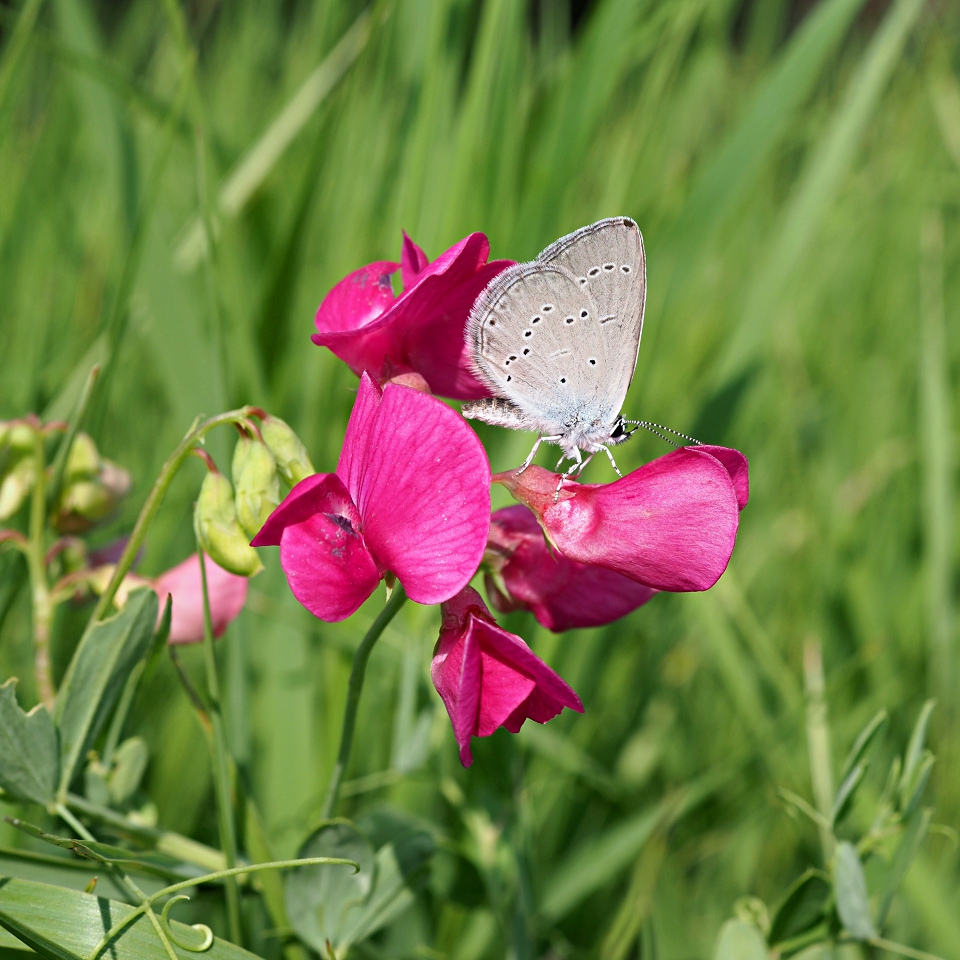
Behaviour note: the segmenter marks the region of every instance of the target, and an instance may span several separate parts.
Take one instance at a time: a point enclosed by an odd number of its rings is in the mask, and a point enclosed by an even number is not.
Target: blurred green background
[[[253,402],[287,419],[302,436],[319,471],[333,470],[357,380],[335,357],[309,343],[314,308],[339,277],[371,260],[398,258],[403,228],[433,257],[472,230],[487,233],[494,257],[529,259],[558,236],[601,217],[627,213],[641,225],[648,255],[649,292],[644,342],[625,413],[741,449],[751,461],[752,496],[729,571],[709,594],[661,596],[613,627],[552,636],[524,614],[505,618],[581,694],[587,713],[476,743],[476,765],[464,772],[428,669],[439,613],[409,604],[373,655],[343,810],[351,816],[389,801],[428,821],[444,843],[417,904],[358,954],[374,957],[612,957],[609,930],[633,917],[644,958],[707,958],[721,924],[744,893],[774,902],[797,872],[822,859],[816,828],[787,814],[778,787],[812,798],[804,700],[804,655],[822,647],[834,764],[880,706],[893,716],[885,752],[901,751],[923,699],[939,698],[933,726],[935,821],[956,828],[960,809],[957,625],[956,380],[960,358],[960,9],[949,2],[858,0],[434,0],[278,2],[31,0],[0,6],[0,417],[67,415],[93,362],[105,364],[88,425],[104,454],[132,471],[135,489],[121,517],[97,535],[102,543],[128,530],[164,459],[197,415]],[[252,587],[247,610],[221,643],[231,747],[261,808],[276,855],[293,855],[315,820],[336,747],[352,648],[383,602],[379,592],[350,623],[322,625],[293,601],[274,558]],[[137,701],[131,725],[152,747],[147,787],[163,825],[217,844],[208,757],[200,729],[168,663]],[[890,937],[950,957],[960,956],[960,875],[956,834],[931,833],[892,911]],[[10,555],[0,558],[0,672],[22,676],[21,697],[31,704],[29,603]],[[179,477],[151,534],[140,572],[156,574],[193,550],[189,511],[203,468],[194,462]],[[495,470],[519,464],[532,438],[480,426]],[[643,436],[617,452],[625,471],[667,450],[657,438]],[[81,619],[68,609],[58,621],[61,670]],[[651,838],[650,825],[664,803],[674,812]],[[596,461],[585,479],[611,480],[609,465]],[[209,443],[225,467],[227,433]]]

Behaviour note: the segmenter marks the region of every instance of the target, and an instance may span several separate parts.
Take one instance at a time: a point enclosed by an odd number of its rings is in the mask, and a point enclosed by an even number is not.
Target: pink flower
[[[318,618],[333,622],[348,617],[364,602],[387,572],[395,574],[412,600],[427,604],[442,602],[455,594],[473,577],[482,557],[489,525],[490,469],[482,444],[461,417],[435,397],[392,383],[383,390],[367,375],[363,374],[335,474],[315,474],[298,483],[271,515],[253,542],[254,546],[280,545],[280,561],[295,597]]]
[[[543,724],[558,715],[565,706],[582,713],[583,707],[575,692],[552,670],[532,653],[522,639],[500,628],[489,613],[478,593],[469,586],[441,606],[442,624],[431,667],[431,676],[448,712],[460,750],[460,759],[465,767],[472,763],[471,738],[488,736],[501,726],[516,734],[527,718]]]
[[[174,644],[199,642],[203,640],[204,630],[202,581],[198,554],[194,553],[181,563],[157,577],[152,584],[158,595],[161,612],[168,595],[172,595],[171,626],[168,642]],[[211,617],[214,636],[218,638],[241,611],[247,598],[248,578],[227,572],[206,556],[205,561]]]
[[[513,472],[496,475],[494,480],[505,485],[513,496],[532,510],[549,540],[567,559],[612,570],[656,590],[689,591],[706,590],[717,581],[727,565],[735,543],[740,512],[749,495],[747,460],[737,451],[721,447],[699,446],[682,448],[649,463],[625,477],[610,484],[580,484],[565,480],[556,503],[554,499],[560,477],[542,468],[532,466],[518,476]]]
[[[614,622],[648,601],[657,591],[616,572],[594,565],[578,563],[549,548],[535,516],[526,506],[519,505],[499,510],[493,514],[484,563],[491,569],[484,579],[492,604],[501,612],[519,609],[530,609],[538,621],[548,629],[559,632],[575,628],[599,626]]]
[[[488,389],[474,376],[465,348],[464,327],[474,300],[493,277],[512,264],[512,260],[487,262],[489,243],[482,233],[472,233],[430,264],[422,250],[404,234],[401,264],[385,261],[371,263],[348,275],[329,292],[316,313],[314,342],[330,349],[359,376],[364,370],[383,382],[402,374],[417,373],[424,378],[433,393],[457,399],[479,399],[490,395]],[[405,291],[395,299],[390,277],[400,267]]]

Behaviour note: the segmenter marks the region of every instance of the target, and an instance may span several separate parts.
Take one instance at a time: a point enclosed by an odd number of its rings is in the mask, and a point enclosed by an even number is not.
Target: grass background
[[[418,904],[361,953],[391,957],[707,957],[738,896],[752,894],[774,904],[790,879],[820,857],[816,828],[787,816],[775,789],[811,795],[803,690],[803,645],[822,644],[835,763],[878,707],[892,712],[886,752],[901,750],[924,697],[940,699],[933,732],[936,821],[956,827],[960,811],[955,440],[960,304],[960,19],[956,5],[918,0],[598,0],[594,3],[434,0],[317,3],[192,0],[180,14],[174,3],[28,0],[0,8],[0,417],[65,414],[93,361],[106,364],[89,425],[104,453],[133,471],[134,491],[120,518],[96,536],[103,542],[128,529],[161,464],[195,416],[250,401],[284,417],[300,432],[319,471],[333,469],[356,384],[352,373],[309,341],[314,308],[340,276],[370,260],[398,257],[403,228],[433,257],[471,230],[488,233],[493,256],[527,260],[558,236],[605,215],[630,214],[645,233],[649,280],[646,334],[625,412],[743,450],[751,462],[752,496],[729,571],[710,594],[663,596],[614,626],[554,637],[523,614],[506,618],[581,694],[587,713],[477,743],[475,767],[464,772],[427,671],[439,615],[410,604],[373,654],[343,812],[353,815],[388,801],[427,820],[446,840]],[[293,602],[275,560],[252,585],[248,609],[220,644],[232,751],[247,774],[277,856],[292,855],[316,818],[336,747],[351,650],[383,601],[379,594],[349,624],[322,625]],[[165,826],[216,843],[208,753],[186,698],[165,663],[127,725],[151,744],[147,789]],[[960,875],[956,842],[931,834],[892,911],[890,938],[960,957]],[[0,666],[32,703],[28,604],[11,557],[0,558]],[[190,508],[203,468],[192,463],[178,479],[150,536],[140,572],[156,574],[191,551]],[[531,438],[480,426],[495,470],[518,464]],[[682,792],[692,801],[667,832],[649,837],[650,813]],[[617,451],[625,470],[666,451],[646,436]],[[605,938],[620,916],[637,920],[636,944],[618,955]],[[61,666],[78,628],[67,610],[59,621]],[[204,219],[217,227],[209,257],[202,244]],[[227,434],[210,442],[222,465],[229,454]],[[609,466],[597,461],[587,479],[608,480]]]

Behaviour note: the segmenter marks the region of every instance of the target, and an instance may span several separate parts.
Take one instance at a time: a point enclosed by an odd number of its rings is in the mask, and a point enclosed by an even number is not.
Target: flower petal
[[[314,474],[297,483],[284,500],[275,508],[251,543],[253,547],[280,546],[283,531],[287,526],[304,521],[320,509],[326,498],[330,479],[336,474]]]
[[[300,503],[309,498],[314,508],[308,517],[284,526],[280,543],[280,560],[292,592],[304,607],[320,619],[330,622],[339,621],[351,615],[371,594],[382,576],[361,535],[361,518],[337,475],[326,475],[324,482],[316,486]]]
[[[356,399],[349,419],[338,463],[336,472],[343,482],[352,500],[357,503],[360,484],[367,460],[367,451],[374,423],[377,418],[382,392],[378,384],[366,373],[362,373]]]
[[[376,319],[395,302],[391,278],[400,265],[394,262],[378,261],[367,265],[349,274],[332,288],[319,307],[315,319],[316,328],[322,332],[353,331],[366,326]]]
[[[401,274],[404,291],[408,290],[416,281],[417,277],[429,264],[429,260],[423,250],[411,240],[404,230],[401,260]]]
[[[373,306],[358,315],[358,322],[350,322],[340,304],[349,305],[350,288],[338,294],[328,308],[328,301],[346,281],[341,282],[321,305],[315,320],[318,332],[312,338],[315,343],[328,347],[358,375],[367,370],[383,382],[405,372],[420,372],[435,393],[459,399],[477,399],[490,395],[486,387],[474,376],[464,340],[464,327],[474,300],[492,278],[512,263],[508,261],[486,262],[490,245],[484,235],[474,232],[415,275],[413,284],[389,304],[385,295],[375,303],[383,308],[379,316],[373,316]],[[380,271],[391,264],[373,264],[363,270]],[[408,259],[412,264],[413,252],[408,252]],[[361,307],[367,306],[358,298]]]
[[[505,484],[514,496],[533,510],[552,543],[569,559],[608,568],[655,589],[675,591],[705,590],[714,584],[726,567],[735,543],[739,517],[737,494],[727,469],[718,459],[696,447],[686,447],[663,456],[615,482],[603,485],[584,485],[564,481],[557,503],[553,502],[559,476],[531,465],[519,478],[515,473],[497,475],[497,480]]]
[[[498,591],[494,577],[487,575],[488,594],[495,607],[503,612],[520,608],[530,609],[540,623],[555,632],[603,625],[614,622],[648,601],[657,591],[612,570],[575,562],[547,546],[543,533],[533,513],[526,506],[519,505],[500,510],[493,514],[486,556],[494,555],[499,581],[508,589],[507,597]]]
[[[203,595],[199,556],[195,553],[181,563],[162,574],[153,581],[153,586],[158,595],[161,611],[168,595],[172,595],[171,624],[168,642],[174,644],[200,642],[204,637]],[[212,624],[214,636],[219,637],[241,611],[247,598],[248,579],[223,570],[207,556],[205,563]]]
[[[490,521],[489,464],[480,441],[460,416],[436,398],[392,383],[386,387],[368,441],[366,466],[359,480],[356,502],[363,524],[363,538],[382,569],[394,572],[413,601],[429,604],[444,601],[458,592],[476,572],[483,554]]]
[[[698,450],[709,454],[719,460],[727,470],[736,492],[739,509],[743,509],[749,500],[749,475],[747,458],[737,450],[720,446],[702,444],[697,446]]]

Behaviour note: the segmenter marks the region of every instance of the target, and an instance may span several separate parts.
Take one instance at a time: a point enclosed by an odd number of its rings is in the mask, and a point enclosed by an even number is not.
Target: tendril
[[[172,928],[168,914],[172,906],[180,901],[185,901],[190,899],[186,894],[180,894],[169,899],[163,907],[160,916],[160,921],[165,933],[173,943],[185,950],[196,953],[203,953],[213,945],[214,937],[211,929],[204,924],[194,924],[189,927],[203,935],[203,940],[199,945],[186,943],[175,934]]]

